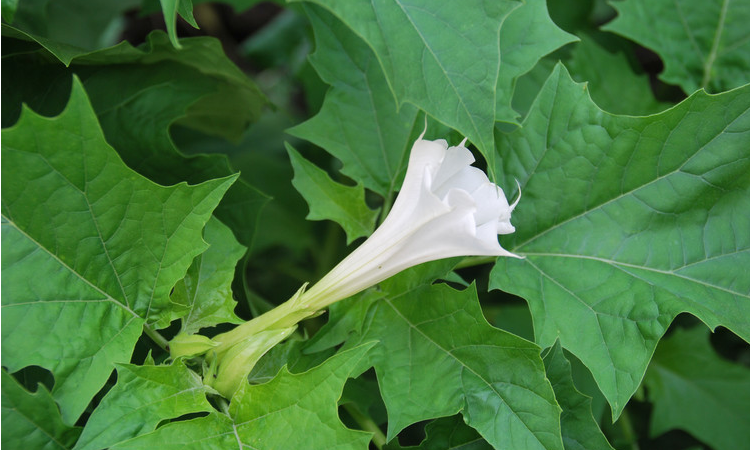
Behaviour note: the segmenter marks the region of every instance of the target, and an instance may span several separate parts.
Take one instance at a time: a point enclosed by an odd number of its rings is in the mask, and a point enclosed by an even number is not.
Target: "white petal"
[[[509,205],[502,189],[490,182],[484,172],[470,165],[475,157],[462,145],[449,148],[445,140],[427,141],[420,137],[413,145],[403,186],[389,214],[381,226],[360,246],[302,296],[306,304],[321,308],[369,287],[407,268],[424,262],[456,256],[517,256],[501,248],[496,235],[512,233],[515,229],[510,222],[511,213],[519,200]]]
[[[445,156],[431,184],[431,188],[435,193],[439,192],[446,183],[455,175],[471,165],[475,160],[472,154],[468,149],[461,147],[450,147],[446,152]]]

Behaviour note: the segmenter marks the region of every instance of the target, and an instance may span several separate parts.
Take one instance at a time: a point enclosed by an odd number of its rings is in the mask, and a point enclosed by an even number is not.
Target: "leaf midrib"
[[[407,325],[421,335],[437,348],[443,351],[464,368],[473,374],[495,393],[498,398],[507,406],[509,410],[514,411],[513,415],[527,430],[542,447],[545,448],[547,447],[541,442],[537,436],[513,409],[501,393],[495,389],[494,385],[487,380],[453,354],[452,350],[447,349],[434,340],[422,331],[419,327],[414,324],[405,316],[401,312],[392,302],[392,298],[386,298],[382,300],[388,304]],[[514,384],[512,386],[520,387],[526,390],[545,401],[548,401],[543,398],[537,393],[525,387]],[[491,346],[494,348],[503,348],[499,346]],[[465,398],[465,391],[462,396]],[[507,382],[504,384],[513,384]],[[463,347],[455,347],[457,349]],[[490,344],[485,345],[490,347]]]
[[[707,87],[711,77],[710,73],[718,53],[719,44],[723,33],[726,15],[729,3],[730,0],[723,0],[721,8],[717,27],[709,54],[704,64],[703,72],[703,78],[700,86],[705,89]]]
[[[527,254],[521,248],[543,236],[566,224],[582,217],[594,211],[599,210],[608,205],[633,194],[638,191],[650,186],[677,173],[681,172],[690,175],[694,175],[681,170],[691,161],[700,154],[716,139],[723,135],[725,131],[744,115],[746,111],[742,111],[724,126],[722,130],[718,132],[708,141],[682,162],[680,166],[670,171],[656,177],[652,180],[632,188],[599,204],[578,213],[541,231],[518,244],[515,244],[511,251],[515,253],[520,253]],[[526,183],[528,185],[529,181],[534,175],[533,172]],[[546,155],[549,148],[547,148],[542,155]],[[627,173],[623,171],[623,178]],[[674,127],[670,133],[674,132]],[[690,112],[689,108],[686,112]]]
[[[729,294],[750,299],[750,294],[746,293],[737,292],[727,288],[683,275],[674,270],[666,270],[608,259],[604,258],[587,255],[570,254],[560,253],[524,253],[525,256],[546,257],[556,257],[578,259],[598,261],[612,266],[616,266],[642,270],[659,274],[673,276],[704,286],[708,288],[720,290]],[[742,250],[734,253],[742,253],[750,250]],[[630,272],[631,275],[636,276]]]
[[[21,234],[28,239],[44,252],[73,274],[87,285],[101,294],[104,298],[100,300],[56,300],[59,302],[79,302],[83,301],[90,302],[111,302],[127,311],[135,318],[142,318],[127,306],[117,300],[87,279],[63,261],[55,254],[53,253],[32,237],[19,228],[16,223],[6,216],[2,215],[8,225],[11,226]],[[14,303],[10,305],[2,305],[5,307],[19,305]],[[41,302],[33,302],[34,303],[43,303],[47,301],[43,301]],[[21,304],[33,303],[31,302],[27,302]]]

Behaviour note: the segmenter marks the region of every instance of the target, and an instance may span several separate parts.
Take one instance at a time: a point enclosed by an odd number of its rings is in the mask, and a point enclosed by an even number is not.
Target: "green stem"
[[[620,425],[621,430],[629,445],[631,450],[640,450],[640,448],[637,441],[638,439],[635,432],[629,415],[627,410],[625,410],[618,421]]]
[[[377,424],[369,417],[363,414],[353,405],[349,403],[346,403],[342,405],[349,414],[360,426],[364,430],[374,433],[372,440],[373,444],[379,449],[382,449],[387,442],[387,440],[385,435]]]
[[[148,325],[144,323],[143,328],[145,333],[159,346],[166,351],[168,347],[168,341],[157,331],[153,329]]]

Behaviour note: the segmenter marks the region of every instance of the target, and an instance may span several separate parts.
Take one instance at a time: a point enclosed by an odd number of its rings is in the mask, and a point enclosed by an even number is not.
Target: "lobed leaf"
[[[16,168],[2,178],[3,295],[2,300],[2,364],[12,372],[33,364],[49,369],[56,376],[52,395],[61,407],[64,422],[72,425],[109,376],[115,362],[127,362],[144,326],[159,328],[168,325],[176,311],[168,296],[173,285],[183,277],[192,260],[206,248],[200,232],[235,176],[211,181],[195,186],[160,187],[128,169],[105,141],[93,110],[80,83],[76,78],[68,106],[58,117],[44,118],[26,109],[16,126],[2,131],[2,166]]]
[[[750,281],[743,271],[750,261],[750,217],[739,212],[750,208],[750,86],[714,96],[699,92],[663,114],[646,117],[612,116],[594,106],[583,86],[574,84],[562,66],[558,66],[549,78],[520,129],[499,139],[503,160],[501,172],[522,182],[524,199],[514,213],[515,232],[503,247],[525,256],[525,260],[499,259],[491,275],[491,286],[525,297],[531,307],[537,344],[546,347],[558,340],[590,369],[617,417],[639,384],[657,343],[677,313],[688,311],[712,327],[723,325],[750,341]]]
[[[368,236],[374,229],[379,210],[370,210],[365,201],[365,193],[362,185],[351,187],[334,182],[327,173],[306,159],[287,143],[286,145],[295,174],[292,183],[297,190],[306,200],[310,211],[306,218],[310,220],[321,220],[330,219],[340,224],[347,234],[347,245],[360,236]]]
[[[242,323],[242,321],[234,312],[237,303],[233,298],[231,285],[235,275],[235,267],[246,252],[246,248],[238,243],[229,228],[224,225],[215,217],[211,217],[204,230],[203,238],[209,245],[208,249],[194,259],[185,277],[176,284],[171,295],[171,301],[186,306],[186,312],[181,319],[181,332],[190,334],[195,333],[202,328],[215,326],[224,323]]]
[[[2,445],[11,448],[21,448],[51,450],[56,449],[72,449],[82,430],[77,427],[71,427],[63,423],[58,407],[48,390],[40,384],[36,392],[31,393],[26,390],[10,375],[2,369]]]
[[[459,292],[443,285],[417,287],[407,291],[392,291],[389,296],[373,304],[368,319],[359,338],[350,340],[350,344],[376,339],[380,341],[372,358],[388,413],[388,440],[408,425],[423,420],[462,413],[467,424],[474,428],[493,446],[500,449],[561,449],[559,409],[545,374],[538,347],[532,343],[490,326],[483,317],[474,287]]]
[[[292,449],[296,448],[317,449],[367,449],[371,433],[346,429],[337,415],[337,401],[341,394],[345,382],[373,345],[365,344],[332,357],[319,366],[301,374],[292,374],[285,368],[268,383],[253,386],[246,383],[235,394],[230,405],[228,416],[215,411],[202,418],[168,424],[149,434],[115,445],[112,449],[149,449],[157,447],[165,449],[220,448],[246,447],[257,449]],[[300,433],[300,426],[315,432]]]
[[[578,40],[575,36],[564,31],[556,26],[549,16],[546,0],[526,0],[523,4],[512,11],[508,17],[503,23],[500,33],[499,50],[501,61],[498,77],[496,101],[496,121],[515,123],[518,115],[511,105],[517,79],[522,75],[530,71],[543,56],[568,43]]]
[[[645,383],[649,399],[654,404],[650,434],[656,436],[671,429],[683,429],[717,450],[739,449],[750,440],[750,371],[747,367],[724,360],[716,354],[709,342],[708,330],[702,327],[695,327],[689,330],[677,329],[659,344],[646,374]]]
[[[492,131],[495,119],[496,90],[500,65],[499,37],[501,25],[510,12],[523,3],[513,0],[490,1],[474,0],[467,3],[443,2],[439,4],[425,0],[343,1],[313,1],[329,10],[366,42],[374,52],[398,104],[410,103],[463,134],[480,149],[488,160],[493,159],[494,137]]]
[[[185,155],[176,148],[170,135],[170,128],[178,123],[231,139],[239,138],[250,123],[258,119],[267,100],[254,83],[237,68],[222,52],[219,42],[211,37],[185,39],[181,50],[174,50],[165,33],[157,31],[149,35],[143,47],[135,48],[127,44],[93,53],[76,59],[68,70],[39,58],[33,59],[23,52],[4,60],[4,74],[14,89],[3,90],[4,123],[11,123],[24,102],[41,113],[57,114],[68,100],[59,93],[67,92],[72,72],[82,78],[107,139],[128,165],[157,183],[168,185],[186,181],[194,184],[235,173],[225,155],[213,154]],[[241,179],[229,189],[216,211],[216,215],[233,230],[244,245],[250,247],[254,240],[257,220],[269,197]]]
[[[646,74],[636,74],[632,68],[624,51],[614,53],[598,43],[593,35],[583,35],[581,41],[572,49],[570,58],[566,62],[566,66],[570,71],[574,80],[588,82],[588,87],[592,100],[601,108],[610,113],[626,115],[647,115],[657,113],[666,109],[671,105],[658,101],[654,96],[649,78]]]
[[[426,436],[419,446],[402,447],[397,439],[391,442],[384,448],[387,450],[491,450],[494,448],[478,434],[476,430],[465,424],[460,416],[456,415],[455,416],[440,418],[432,421],[425,426],[425,432]]]
[[[750,28],[746,27],[750,19],[750,3],[741,1],[719,0],[714,1],[652,2],[645,0],[629,0],[610,3],[618,12],[618,17],[603,28],[633,40],[657,53],[664,62],[664,71],[659,77],[667,83],[678,85],[688,94],[702,88],[714,92],[721,92],[750,83]]]
[[[124,12],[138,6],[141,0],[101,0],[93,3],[87,0],[3,0],[3,17],[8,23],[2,23],[3,36],[10,36],[38,42],[66,65],[75,57],[112,45],[122,25],[118,22]],[[6,10],[11,17],[6,17]]]
[[[561,427],[564,446],[566,450],[607,449],[614,450],[602,432],[592,414],[591,399],[578,391],[574,385],[571,364],[565,356],[560,343],[556,342],[554,346],[547,350],[543,358],[548,378],[552,384],[556,398],[562,409],[561,419]]]
[[[186,367],[180,360],[171,365],[167,366],[141,366],[129,364],[117,364],[118,380],[114,387],[106,394],[88,420],[75,447],[76,450],[95,450],[109,447],[125,440],[153,431],[161,421],[175,418],[190,413],[214,411],[204,395],[210,391],[197,374]]]
[[[373,52],[364,41],[326,10],[315,5],[305,5],[304,9],[311,23],[315,34],[316,50],[310,57],[310,62],[323,80],[331,86],[320,111],[312,118],[290,129],[289,133],[318,145],[343,162],[342,173],[360,182],[367,188],[387,197],[395,192],[403,179],[408,159],[409,140],[418,112],[413,105],[399,105],[394,99],[382,70]]]

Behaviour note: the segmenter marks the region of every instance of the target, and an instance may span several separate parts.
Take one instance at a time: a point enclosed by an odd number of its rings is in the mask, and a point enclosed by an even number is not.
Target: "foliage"
[[[681,2],[533,0],[379,0],[293,1],[288,4],[234,0],[225,5],[193,0],[98,1],[2,0],[2,445],[33,449],[218,448],[475,449],[740,448],[749,440],[750,242],[750,72],[747,4],[740,2]],[[460,257],[420,264],[324,310],[273,316],[304,296],[302,285],[319,280],[384,221],[403,183],[412,144],[426,127],[426,139],[445,139],[454,146],[467,136],[479,163],[510,199],[522,196],[510,219],[516,232],[499,237],[502,247],[522,257]],[[212,382],[227,360],[239,365],[240,386],[231,396]],[[225,344],[259,323],[254,317],[277,317],[240,348]],[[240,37],[229,25],[243,10],[249,18],[273,12]],[[161,28],[138,35],[142,13]],[[290,336],[272,349],[257,347]]]

